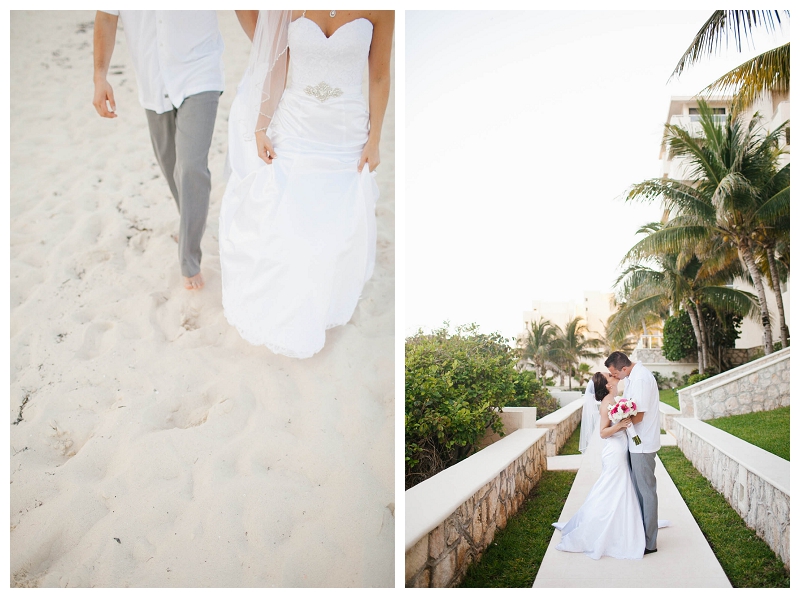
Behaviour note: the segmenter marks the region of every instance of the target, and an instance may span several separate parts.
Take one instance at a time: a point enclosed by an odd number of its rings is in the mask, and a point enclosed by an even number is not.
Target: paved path
[[[661,462],[657,459],[656,473],[659,501],[659,519],[670,519],[672,526],[659,530],[657,553],[650,554],[639,560],[619,560],[608,557],[594,560],[584,554],[562,552],[555,549],[561,537],[559,530],[554,532],[533,587],[659,587],[732,587],[685,503]],[[599,436],[581,457],[577,475],[559,520],[566,521],[579,509],[600,473],[601,442]],[[551,457],[554,468],[574,468],[574,456]],[[662,437],[662,444],[674,444],[674,439]]]

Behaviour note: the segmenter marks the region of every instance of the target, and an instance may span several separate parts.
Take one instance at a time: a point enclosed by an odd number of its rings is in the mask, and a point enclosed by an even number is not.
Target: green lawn
[[[680,410],[677,391],[673,389],[667,389],[665,390],[659,390],[660,401],[665,403],[675,408],[676,409]]]
[[[546,471],[516,515],[509,519],[507,526],[496,533],[494,541],[484,553],[480,562],[471,565],[460,587],[487,588],[531,588],[555,529],[551,525],[558,520],[575,478],[577,472],[557,471]]]
[[[531,588],[554,531],[552,524],[558,520],[577,472],[547,471],[521,507],[519,512],[510,519],[505,529],[498,531],[492,544],[485,552],[480,562],[472,565],[460,587],[505,588]],[[558,455],[579,454],[580,423]]]
[[[678,447],[662,447],[657,454],[679,491],[729,579],[733,587],[789,587],[790,578],[781,561],[763,540],[747,527],[742,519],[727,502],[723,496],[713,488],[708,480],[694,468]]]
[[[575,455],[580,454],[579,447],[581,425],[579,421],[577,428],[559,452],[558,455]]]
[[[790,407],[788,406],[769,411],[756,412],[748,414],[730,416],[706,421],[711,425],[727,432],[786,460],[790,460]]]

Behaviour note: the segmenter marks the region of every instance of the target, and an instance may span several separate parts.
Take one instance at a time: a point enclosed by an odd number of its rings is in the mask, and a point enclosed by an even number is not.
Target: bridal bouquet
[[[630,399],[620,398],[615,404],[608,407],[609,411],[609,417],[612,422],[617,423],[627,417],[632,417],[638,413],[636,403]],[[634,435],[635,431],[632,426],[625,429],[627,433],[636,445],[642,444],[638,435]]]

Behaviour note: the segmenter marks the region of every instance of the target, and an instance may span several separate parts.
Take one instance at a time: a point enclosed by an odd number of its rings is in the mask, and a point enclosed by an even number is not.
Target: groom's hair
[[[614,351],[607,358],[604,363],[607,368],[612,366],[618,370],[624,367],[628,367],[632,365],[632,363],[628,357],[623,353],[619,351]]]
[[[592,381],[594,386],[595,398],[598,402],[603,400],[609,393],[607,385],[607,378],[600,372],[596,372],[592,378]]]

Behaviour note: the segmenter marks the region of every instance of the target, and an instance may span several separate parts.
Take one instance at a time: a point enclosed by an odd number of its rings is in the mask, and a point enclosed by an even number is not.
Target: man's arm
[[[115,44],[118,16],[110,14],[97,10],[94,25],[94,83],[95,89],[94,93],[93,104],[99,115],[106,118],[117,118],[113,89],[106,79]]]
[[[651,407],[644,402],[644,386],[641,380],[637,380],[636,382],[631,382],[629,377],[630,391],[626,390],[625,395],[636,403],[638,412],[630,420],[635,424],[639,424],[643,419],[646,411]]]

